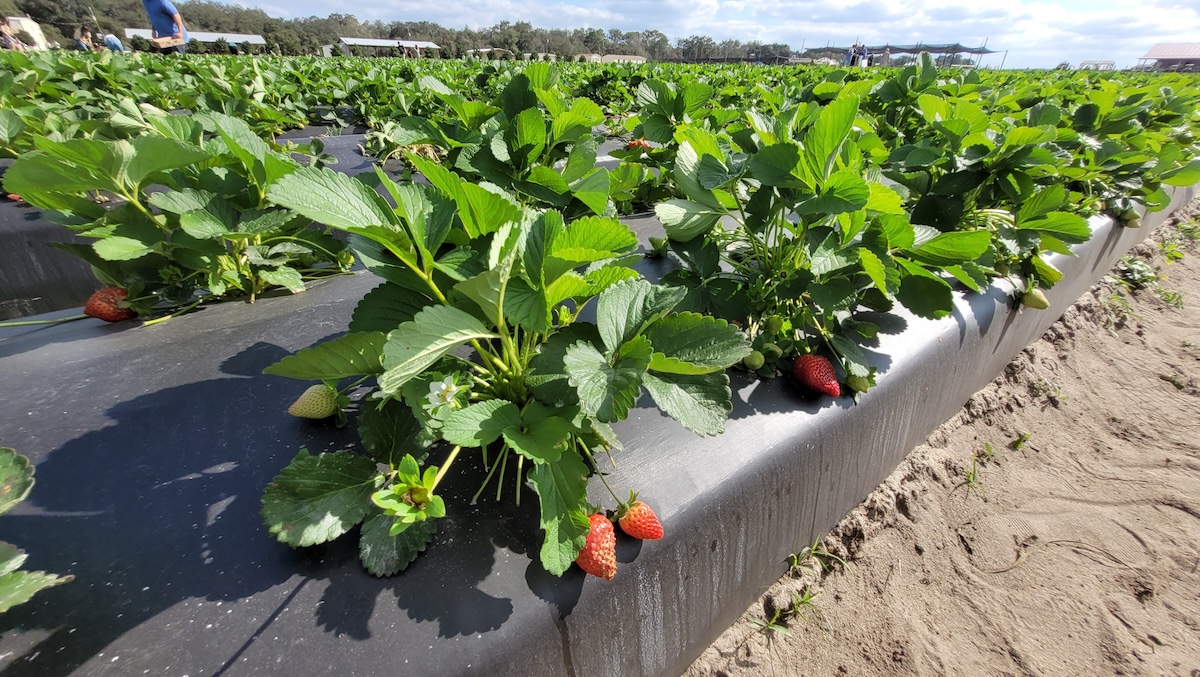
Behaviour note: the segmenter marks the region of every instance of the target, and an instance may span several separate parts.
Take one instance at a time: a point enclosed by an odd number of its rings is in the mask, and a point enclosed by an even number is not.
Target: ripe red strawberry
[[[117,322],[135,318],[138,314],[133,310],[119,305],[127,296],[126,290],[118,287],[106,287],[95,292],[87,301],[84,307],[84,314],[93,317],[109,322]]]
[[[630,140],[626,146],[626,150],[645,149],[650,149],[651,147],[650,143],[644,138]]]
[[[615,576],[617,566],[615,550],[615,533],[612,524],[604,514],[598,513],[589,516],[589,521],[591,526],[585,546],[574,562],[587,573],[610,581]]]
[[[834,397],[840,396],[840,387],[833,367],[829,360],[822,356],[811,354],[803,354],[796,358],[793,367],[793,376],[802,384],[812,389]]]
[[[657,540],[663,538],[664,532],[661,523],[651,508],[643,502],[637,499],[636,494],[631,493],[630,500],[621,504],[618,510],[618,524],[625,533],[634,538],[641,540]]]

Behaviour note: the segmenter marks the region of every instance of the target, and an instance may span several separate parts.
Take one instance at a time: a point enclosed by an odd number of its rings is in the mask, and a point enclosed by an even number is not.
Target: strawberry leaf
[[[732,409],[731,393],[728,378],[723,371],[704,375],[690,375],[663,373],[649,373],[644,376],[643,383],[658,406],[687,429],[697,434],[706,436],[717,435],[724,431],[725,422]]]
[[[360,561],[365,569],[374,576],[390,576],[405,570],[426,548],[437,531],[437,521],[432,519],[411,523],[397,535],[391,535],[390,530],[396,521],[395,517],[381,512],[377,512],[364,521],[359,542]]]
[[[521,424],[520,409],[510,401],[495,399],[476,403],[455,411],[448,416],[443,424],[442,433],[443,438],[453,444],[466,447],[481,447],[490,444],[500,437],[503,430]]]
[[[14,571],[0,576],[0,613],[7,611],[12,607],[27,601],[40,590],[74,580],[72,576],[63,577],[39,571]]]
[[[386,338],[381,332],[352,333],[300,351],[264,369],[263,374],[306,380],[324,380],[383,373],[382,353]]]
[[[577,390],[581,408],[588,414],[606,423],[624,419],[640,394],[642,378],[645,374],[651,360],[652,350],[650,342],[644,337],[638,336],[623,344],[610,361],[591,344],[580,341],[566,350],[564,364],[570,383]]]
[[[571,423],[555,415],[531,421],[524,421],[521,426],[510,426],[503,431],[504,439],[513,450],[538,464],[558,462],[565,449],[565,444],[572,431]]]
[[[653,285],[645,280],[632,280],[614,284],[599,297],[597,304],[597,325],[605,346],[612,351],[643,331],[647,325],[656,319],[665,315],[681,302],[687,293],[686,289]]]
[[[394,393],[406,382],[419,374],[455,348],[473,339],[495,338],[495,334],[491,333],[474,316],[450,306],[434,305],[426,308],[417,314],[412,322],[407,322],[389,334],[384,349],[383,363],[387,370],[379,378],[380,387],[386,393]]]
[[[268,486],[262,498],[262,514],[269,530],[279,541],[297,548],[330,541],[346,533],[363,519],[371,507],[371,495],[381,484],[382,477],[377,473],[375,460],[358,454],[342,452],[312,456],[302,449],[293,460]]]
[[[700,371],[689,370],[675,373],[709,373],[722,370],[742,360],[752,349],[743,332],[725,321],[693,313],[687,312],[666,317],[652,324],[646,331],[645,335],[650,341],[655,351],[655,355],[650,366],[651,370],[674,372],[674,369],[666,368],[666,361],[658,355],[687,363]]]
[[[0,514],[6,513],[27,497],[34,484],[34,472],[28,458],[18,453],[13,448],[0,448]]]
[[[409,406],[398,400],[387,400],[380,406],[365,405],[358,418],[358,432],[364,447],[376,461],[396,467],[406,455],[412,455],[418,463],[424,460],[429,442],[422,437],[423,426],[417,419]]]
[[[550,573],[560,576],[569,568],[585,545],[589,527],[585,511],[588,468],[577,453],[564,453],[556,462],[536,464],[529,472],[528,478],[540,500],[541,526],[544,533],[544,540],[540,555],[542,565]]]

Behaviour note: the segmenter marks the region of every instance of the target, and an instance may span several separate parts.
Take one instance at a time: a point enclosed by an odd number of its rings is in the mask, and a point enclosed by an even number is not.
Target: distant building
[[[386,39],[352,38],[340,37],[338,45],[326,45],[322,47],[323,56],[331,56],[336,47],[344,56],[351,56],[351,47],[355,47],[376,49],[380,48],[400,50],[406,57],[410,55],[420,58],[423,50],[429,51],[441,49],[434,43],[426,41],[415,41]]]
[[[1113,70],[1115,66],[1115,61],[1091,60],[1081,62],[1079,66],[1079,70],[1101,70],[1106,71]]]
[[[1200,43],[1160,43],[1154,45],[1139,61],[1138,68],[1144,70],[1188,72],[1195,72],[1200,71]]]
[[[646,57],[634,55],[628,55],[611,54],[600,57],[599,61],[603,63],[643,63],[647,61]]]
[[[26,17],[6,17],[6,23],[14,33],[24,32],[31,38],[34,44],[28,46],[40,49],[48,49],[50,45],[46,39],[39,24],[30,18]]]
[[[575,56],[577,61],[583,61],[587,62],[600,63],[602,60],[602,56],[598,54],[592,53],[587,53]]]

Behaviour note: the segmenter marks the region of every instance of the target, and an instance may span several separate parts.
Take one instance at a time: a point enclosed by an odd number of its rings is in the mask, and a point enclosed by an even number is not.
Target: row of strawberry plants
[[[1026,306],[1045,308],[1044,290],[1062,279],[1047,257],[1091,238],[1086,216],[1107,208],[1126,225],[1138,224],[1134,202],[1159,210],[1169,201],[1163,187],[1191,185],[1200,180],[1200,161],[1194,139],[1200,88],[1118,88],[1110,82],[1073,81],[986,87],[975,73],[941,76],[926,55],[919,64],[891,74],[845,82],[840,71],[766,110],[732,111],[713,102],[705,85],[676,86],[652,79],[639,86],[640,113],[628,122],[635,135],[653,141],[614,154],[657,167],[674,197],[655,206],[669,239],[657,246],[673,251],[684,265],[666,281],[692,289],[687,308],[716,314],[748,328],[756,346],[744,365],[768,377],[794,355],[827,350],[838,357],[855,392],[866,392],[875,379],[857,343],[873,339],[878,327],[854,318],[855,309],[888,310],[896,301],[921,317],[939,318],[952,312],[952,280],[978,293],[994,279],[1015,276],[1022,281]]]
[[[311,221],[266,199],[267,189],[278,179],[301,168],[300,157],[313,167],[323,165],[320,141],[285,150],[266,143],[241,120],[214,112],[182,117],[145,107],[129,111],[125,124],[139,126],[140,135],[114,141],[81,138],[61,141],[34,136],[35,150],[26,153],[4,173],[4,190],[17,194],[90,243],[56,245],[88,263],[105,288],[90,300],[84,314],[110,321],[179,313],[207,301],[231,298],[253,299],[270,289],[282,288],[296,293],[305,289],[305,281],[346,273],[354,260],[344,243],[323,230],[311,228]]]
[[[1081,217],[1063,210],[1069,188],[1035,167],[1048,157],[1025,129],[1052,126],[1047,106],[964,79],[941,79],[928,64],[877,79],[830,70],[807,84],[719,92],[690,69],[677,71],[681,84],[643,78],[635,89],[643,111],[629,126],[657,143],[640,145],[615,172],[596,167],[597,134],[606,112],[548,65],[481,74],[469,96],[428,75],[414,83],[434,113],[397,115],[387,153],[430,145],[439,161],[404,155],[431,185],[397,181],[380,171],[353,180],[317,166],[301,167],[239,122],[215,113],[189,118],[134,108],[145,124],[125,140],[34,138],[38,149],[13,166],[10,179],[41,206],[78,218],[104,260],[145,262],[168,252],[183,260],[206,237],[221,246],[189,271],[212,286],[229,278],[224,263],[250,264],[250,277],[279,270],[292,252],[267,248],[255,225],[262,214],[303,227],[311,220],[348,233],[356,257],[385,281],[356,307],[348,335],[284,359],[268,373],[320,381],[291,409],[299,416],[342,418],[359,386],[374,379],[372,393],[358,403],[363,453],[299,454],[264,493],[263,511],[273,535],[294,547],[324,542],[362,525],[359,546],[367,569],[381,575],[399,572],[424,549],[446,509],[437,487],[460,457],[481,463],[489,476],[481,488],[531,485],[540,499],[546,569],[559,574],[581,555],[593,572],[611,576],[611,561],[584,548],[590,537],[609,540],[586,497],[587,477],[598,473],[597,457],[620,445],[609,424],[623,419],[645,389],[664,411],[698,434],[718,434],[731,407],[725,368],[740,361],[766,375],[791,352],[801,377],[833,394],[840,392],[835,376],[817,352],[839,355],[852,390],[866,391],[875,377],[857,345],[879,329],[855,314],[864,307],[887,311],[895,300],[928,317],[948,313],[950,276],[977,290],[1002,269],[993,251],[1012,240],[1035,272],[1048,265],[1040,255],[1087,236]],[[989,204],[944,230],[922,222],[914,170],[944,162],[931,186],[963,170],[952,162],[1007,169],[1004,178],[1032,195],[1014,212]],[[633,272],[637,239],[614,215],[639,200],[656,206],[684,270],[652,285]],[[1138,174],[1149,196],[1154,181],[1188,181],[1192,150],[1181,144]],[[939,125],[962,137],[944,154],[918,166],[912,147],[935,137]],[[92,189],[118,196],[118,207],[98,209],[79,194]],[[619,514],[642,510],[610,488]],[[450,448],[439,466],[428,463],[433,443]],[[966,92],[993,103],[945,102]],[[172,189],[160,197],[146,195],[151,180]],[[926,122],[904,132],[890,120]],[[588,305],[595,305],[595,323],[581,320]],[[164,229],[131,231],[125,221]],[[183,160],[188,152],[224,157]],[[1018,110],[1035,125],[1012,123]],[[930,194],[943,198],[950,182]]]
[[[464,454],[482,464],[487,476],[476,497],[495,484],[498,500],[506,478],[531,485],[541,501],[543,567],[559,575],[575,560],[590,573],[612,576],[610,526],[586,500],[586,475],[604,477],[596,460],[618,445],[609,424],[623,419],[644,387],[659,407],[697,434],[718,434],[731,405],[725,368],[738,360],[765,376],[787,363],[803,383],[837,397],[837,376],[819,352],[838,355],[853,391],[866,392],[876,376],[859,345],[880,331],[858,311],[888,311],[897,300],[924,317],[944,317],[951,309],[951,279],[979,291],[999,269],[1008,239],[1023,247],[1033,271],[1051,271],[1041,252],[1058,251],[1091,235],[1083,217],[1064,210],[1067,188],[1041,180],[1014,216],[992,205],[961,227],[942,229],[920,223],[912,205],[922,198],[895,178],[870,104],[871,82],[841,87],[822,100],[786,102],[772,113],[720,107],[708,85],[643,81],[638,98],[657,122],[633,121],[638,133],[657,123],[660,135],[648,154],[666,157],[652,183],[679,195],[655,206],[683,268],[656,285],[637,279],[629,266],[636,240],[614,217],[620,192],[612,181],[634,162],[611,172],[594,167],[598,109],[585,99],[567,99],[552,67],[539,63],[514,76],[492,101],[472,100],[429,76],[418,83],[447,104],[444,118],[411,116],[395,121],[393,151],[432,146],[438,162],[409,153],[404,157],[431,185],[397,184],[380,172],[375,178],[398,205],[393,211],[362,183],[318,171],[292,174],[272,192],[273,199],[313,219],[354,233],[353,247],[386,282],[357,305],[348,335],[286,358],[267,373],[323,381],[301,401],[307,416],[339,414],[351,390],[374,377],[378,387],[362,400],[358,431],[369,458],[348,451],[314,458],[303,451],[263,495],[264,516],[278,540],[307,546],[341,536],[360,523],[363,564],[376,575],[399,572],[425,548],[446,508],[436,491],[450,466]],[[1021,134],[985,118],[979,141],[1006,159],[1033,153],[1007,140]],[[1193,181],[1182,151],[1158,169],[1173,183]],[[438,466],[427,462],[433,441],[452,447]],[[580,311],[595,298],[596,325],[580,322]],[[605,483],[620,516],[633,506]],[[929,64],[896,77],[929,79]],[[633,144],[629,159],[645,159],[648,144]]]

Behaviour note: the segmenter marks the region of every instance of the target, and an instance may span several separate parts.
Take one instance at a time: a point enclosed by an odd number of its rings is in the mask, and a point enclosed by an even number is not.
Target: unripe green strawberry
[[[845,379],[846,384],[850,387],[852,391],[859,393],[866,393],[871,387],[871,383],[868,377],[859,376],[852,374]]]
[[[667,255],[667,242],[666,238],[650,236],[650,251],[646,252],[646,256],[653,258],[660,258]]]
[[[337,394],[325,385],[315,385],[308,388],[287,410],[290,415],[303,418],[316,419],[323,419],[332,416],[338,411]]]
[[[1136,229],[1141,227],[1141,221],[1140,217],[1138,218],[1133,218],[1124,220],[1120,223],[1123,227]]]
[[[766,333],[774,335],[779,333],[783,327],[783,319],[776,315],[773,315],[765,319],[764,324],[764,329]]]
[[[756,370],[762,368],[765,363],[765,361],[763,353],[757,350],[753,350],[742,360],[745,367],[751,370]]]
[[[782,357],[783,351],[779,346],[773,343],[766,343],[761,347],[761,352],[764,358],[768,361],[774,361]]]
[[[1049,301],[1041,289],[1035,288],[1026,292],[1022,297],[1021,302],[1024,306],[1035,309],[1042,310],[1049,308]]]

